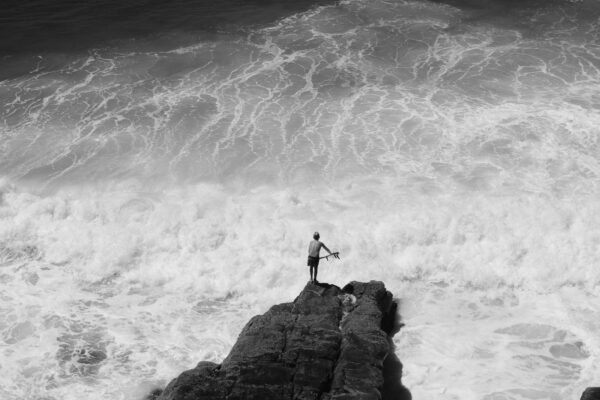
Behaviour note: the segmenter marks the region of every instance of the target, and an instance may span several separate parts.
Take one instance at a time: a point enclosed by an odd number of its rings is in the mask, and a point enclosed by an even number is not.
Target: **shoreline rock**
[[[351,282],[342,289],[334,285],[308,283],[294,302],[274,305],[265,314],[253,317],[244,328],[230,353],[220,365],[203,361],[194,368],[184,372],[170,382],[161,394],[153,391],[153,398],[160,400],[246,400],[313,399],[334,400],[359,399],[364,400],[395,399],[410,399],[410,394],[400,383],[401,365],[394,353],[391,338],[399,328],[397,317],[397,304],[382,282],[372,281],[368,283]]]
[[[589,387],[585,389],[583,393],[582,392],[581,400],[600,400],[600,387]]]

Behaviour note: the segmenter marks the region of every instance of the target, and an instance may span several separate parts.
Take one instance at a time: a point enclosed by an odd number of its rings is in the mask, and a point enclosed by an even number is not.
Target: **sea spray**
[[[343,254],[343,262],[322,262],[320,279],[337,283],[349,279],[385,279],[405,294],[404,318],[415,321],[397,341],[404,362],[425,365],[454,369],[444,363],[458,356],[453,352],[432,358],[418,352],[429,351],[430,339],[413,344],[414,335],[436,334],[440,343],[455,341],[481,324],[491,337],[472,347],[466,339],[460,346],[469,354],[480,351],[494,358],[484,344],[498,342],[497,355],[518,360],[520,356],[494,329],[506,329],[519,323],[536,324],[545,320],[553,331],[567,331],[560,341],[539,343],[538,347],[581,343],[583,357],[569,360],[575,372],[560,376],[560,384],[575,385],[582,376],[580,364],[596,347],[589,312],[594,308],[599,274],[593,262],[600,237],[597,202],[580,197],[550,204],[544,197],[487,196],[465,202],[464,197],[382,192],[378,198],[369,195],[372,189],[366,185],[315,188],[313,193],[263,187],[250,192],[233,193],[224,188],[205,185],[146,193],[119,191],[63,190],[52,196],[40,197],[14,190],[5,192],[1,215],[14,225],[2,224],[4,298],[13,311],[6,310],[3,337],[11,345],[30,349],[6,355],[8,362],[22,363],[28,371],[40,362],[38,351],[51,352],[37,378],[49,380],[48,370],[63,371],[50,380],[58,386],[48,388],[53,394],[73,390],[72,382],[82,375],[125,382],[133,376],[157,382],[198,359],[222,360],[246,319],[282,298],[309,279],[304,263],[307,231],[316,226],[323,232],[323,241]],[[108,357],[99,371],[85,373],[63,361],[52,339],[68,344],[69,360],[76,366],[71,352],[94,349],[100,341]],[[542,360],[552,369],[551,353],[544,354]],[[445,323],[456,325],[449,334],[442,332]],[[355,200],[366,194],[371,199],[366,205]],[[554,299],[550,309],[538,303]],[[122,389],[116,387],[107,393],[118,396]],[[568,295],[578,300],[569,306]],[[562,390],[557,383],[549,389]],[[479,374],[468,378],[478,382]],[[544,379],[533,374],[530,379]]]

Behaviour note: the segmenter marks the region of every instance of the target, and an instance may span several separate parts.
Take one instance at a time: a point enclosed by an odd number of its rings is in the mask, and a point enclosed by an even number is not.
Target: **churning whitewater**
[[[595,1],[498,2],[351,0],[314,7],[262,26],[233,27],[194,36],[181,33],[111,44],[81,52],[13,56],[11,65],[29,65],[28,70],[0,81],[0,397],[5,400],[138,399],[200,360],[223,361],[247,320],[278,302],[291,301],[308,279],[304,255],[312,232],[318,230],[329,247],[341,252],[342,262],[323,263],[318,278],[341,286],[351,280],[382,280],[399,299],[404,328],[394,339],[403,368],[403,382],[415,399],[505,400],[578,398],[584,387],[599,383],[600,319],[600,5]]]

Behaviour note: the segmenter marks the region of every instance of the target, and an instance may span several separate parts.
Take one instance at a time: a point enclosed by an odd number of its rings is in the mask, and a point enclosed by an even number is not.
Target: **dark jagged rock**
[[[267,313],[252,318],[244,328],[230,353],[221,365],[202,361],[193,369],[184,372],[170,383],[157,399],[161,400],[232,400],[307,399],[342,400],[349,399],[374,400],[381,399],[385,385],[386,398],[403,399],[410,398],[410,394],[400,384],[401,365],[393,353],[390,337],[396,330],[396,304],[382,282],[372,281],[368,283],[352,282],[342,289],[328,284],[308,284],[294,301],[273,306]],[[384,362],[395,364],[391,378],[395,384],[384,383]],[[390,387],[399,389],[394,393],[387,393]],[[385,358],[391,353],[393,357]]]
[[[590,387],[586,388],[581,397],[581,400],[600,400],[600,387]]]

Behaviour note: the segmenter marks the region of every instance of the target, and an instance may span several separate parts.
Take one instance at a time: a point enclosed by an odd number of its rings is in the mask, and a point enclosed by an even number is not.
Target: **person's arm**
[[[321,243],[323,248],[331,255],[332,253],[327,247],[324,243]]]

